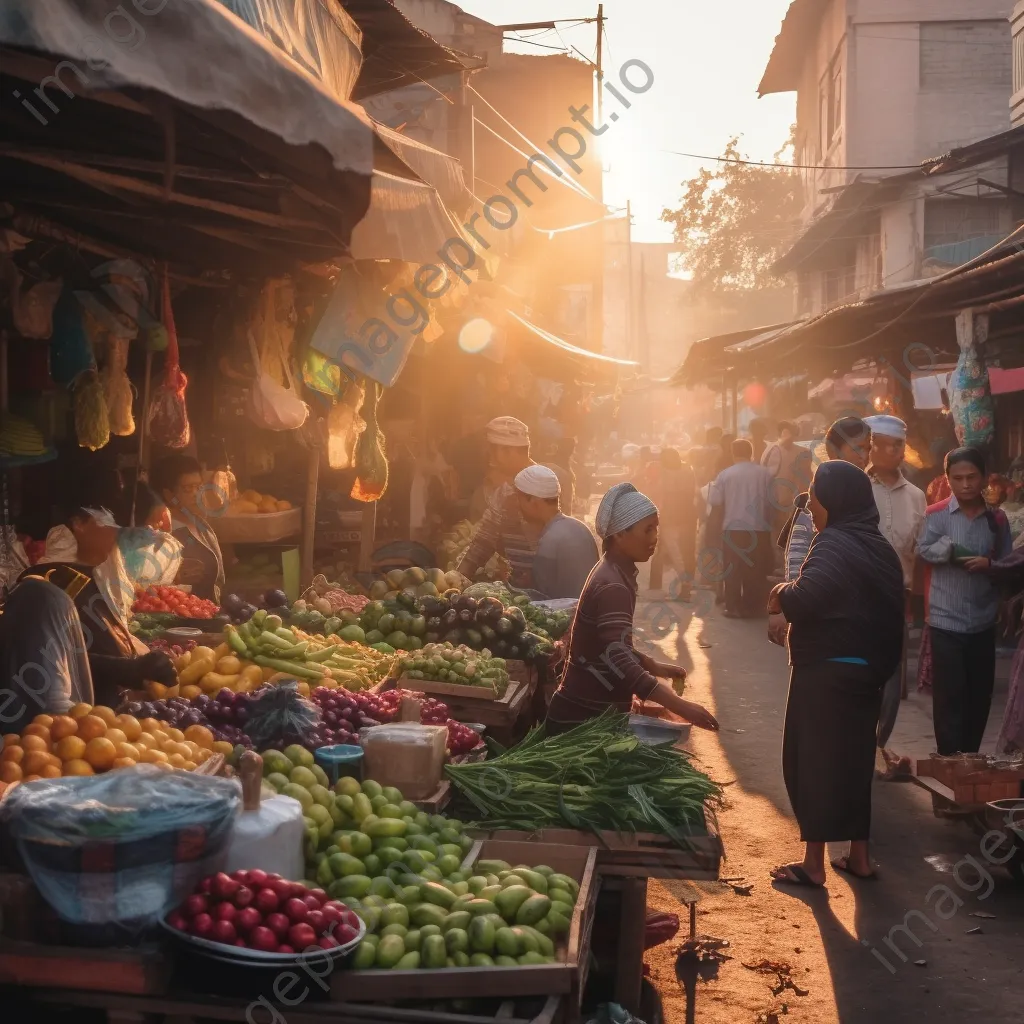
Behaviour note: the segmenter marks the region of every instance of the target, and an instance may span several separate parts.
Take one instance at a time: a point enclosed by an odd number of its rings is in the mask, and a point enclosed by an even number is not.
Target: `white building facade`
[[[954,174],[927,177],[912,170],[928,160],[1011,128],[1011,95],[1015,95],[1019,119],[1024,120],[1024,3],[1016,3],[1016,40],[1010,30],[1016,0],[796,0],[791,5],[761,83],[760,93],[797,92],[796,164],[807,167],[801,173],[804,203],[792,250],[779,261],[778,270],[797,275],[797,315],[807,315],[962,264],[1008,233],[1013,221],[1005,156]]]

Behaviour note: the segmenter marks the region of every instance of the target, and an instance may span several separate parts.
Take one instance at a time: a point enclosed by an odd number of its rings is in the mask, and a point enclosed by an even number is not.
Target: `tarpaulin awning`
[[[346,12],[352,17],[363,33],[362,43],[363,63],[353,94],[358,99],[450,74],[461,74],[465,69],[484,66],[479,59],[464,58],[412,24],[390,0],[341,0]]]
[[[287,55],[308,73],[319,80],[340,101],[349,101],[356,83],[362,62],[360,45],[362,32],[341,5],[330,0],[217,0],[224,6]]]
[[[510,309],[508,315],[541,339],[571,355],[597,361],[612,366],[617,366],[627,368],[637,368],[640,364],[634,361],[621,359],[575,346],[525,319]]]
[[[4,0],[0,7],[0,44],[63,58],[35,93],[46,92],[57,106],[72,102],[66,96],[84,90],[136,88],[162,94],[201,110],[229,111],[296,147],[315,143],[326,150],[336,168],[369,175],[372,169],[373,135],[367,115],[356,105],[339,100],[327,87],[215,0],[168,0],[151,14],[140,13],[147,5],[135,5],[129,18],[122,7],[113,8],[109,0]]]
[[[465,211],[472,202],[472,196],[466,186],[461,162],[456,158],[400,133],[374,120],[373,127],[380,144],[425,182],[434,187],[447,207],[458,213]],[[378,145],[376,166],[382,170],[393,170],[388,165],[381,162],[381,151]]]
[[[730,356],[734,348],[747,344],[757,345],[792,325],[787,324],[768,325],[706,338],[693,342],[683,362],[669,380],[671,386],[692,386],[704,383],[726,371],[731,365]]]
[[[418,264],[436,264],[447,242],[452,239],[464,240],[463,233],[432,185],[377,170],[372,174],[370,206],[365,215],[352,231],[351,254],[354,259],[397,260]]]

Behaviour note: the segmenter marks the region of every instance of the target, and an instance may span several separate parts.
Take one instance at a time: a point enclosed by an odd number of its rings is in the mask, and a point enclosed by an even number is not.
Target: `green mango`
[[[472,915],[465,911],[457,911],[448,914],[441,926],[443,932],[453,929],[467,930],[472,920]]]
[[[457,953],[467,953],[469,946],[469,939],[466,931],[459,928],[450,928],[444,934],[444,940],[448,954],[453,956]]]
[[[395,965],[394,969],[399,970],[414,970],[420,968],[421,956],[418,951],[414,950],[404,954]]]
[[[471,921],[467,932],[469,940],[470,947],[473,952],[491,954],[494,948],[496,929],[490,921],[482,917],[476,917]]]
[[[410,915],[408,907],[398,903],[390,903],[383,908],[380,920],[380,924],[385,927],[395,924],[400,925],[407,929],[410,924]]]
[[[360,970],[370,969],[376,966],[376,958],[377,950],[376,943],[370,942],[365,939],[360,944],[353,956],[352,965],[353,969]]]
[[[381,938],[376,951],[376,966],[382,968],[391,968],[396,966],[399,961],[405,954],[404,940],[399,936],[393,935]]]
[[[430,935],[422,940],[421,955],[421,962],[425,968],[436,969],[445,968],[447,957],[447,950],[444,938],[440,935]]]

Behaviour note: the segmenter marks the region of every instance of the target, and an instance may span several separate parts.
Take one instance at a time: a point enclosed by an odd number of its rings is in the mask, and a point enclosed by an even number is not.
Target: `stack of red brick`
[[[1024,793],[1024,763],[1009,766],[1005,761],[994,765],[983,755],[958,755],[946,756],[932,755],[930,759],[917,761],[917,775],[934,778],[952,791],[954,801],[958,804],[983,804],[995,800],[1020,798]]]

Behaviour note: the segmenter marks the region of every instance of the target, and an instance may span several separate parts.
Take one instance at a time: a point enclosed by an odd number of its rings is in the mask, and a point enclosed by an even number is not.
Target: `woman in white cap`
[[[635,650],[632,638],[637,589],[637,563],[649,561],[657,548],[659,523],[657,506],[630,483],[620,483],[609,490],[600,503],[596,519],[597,531],[603,542],[604,557],[590,574],[580,598],[569,639],[565,671],[549,707],[546,723],[548,734],[563,732],[611,707],[628,713],[634,696],[652,700],[699,727],[717,730],[717,720],[703,707],[680,697],[664,679],[685,679],[685,670],[678,666],[659,663]]]
[[[561,485],[558,476],[550,467],[535,465],[522,470],[515,478],[514,483],[522,516],[526,523],[539,532],[530,588],[550,599],[578,598],[599,556],[596,544],[588,527],[579,520],[563,514],[560,510]]]

